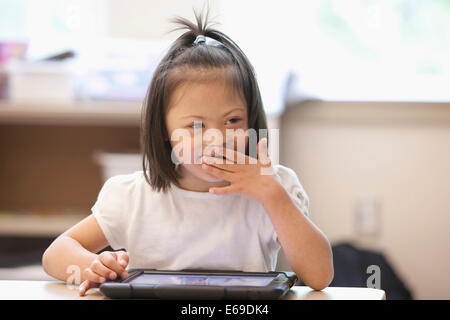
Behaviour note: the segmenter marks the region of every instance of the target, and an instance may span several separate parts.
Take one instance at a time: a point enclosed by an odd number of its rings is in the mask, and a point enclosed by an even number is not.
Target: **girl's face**
[[[204,154],[211,155],[209,147],[217,147],[223,148],[226,144],[226,130],[230,129],[247,131],[248,127],[248,118],[246,102],[234,91],[225,84],[223,80],[216,79],[211,81],[192,82],[186,82],[177,87],[171,96],[166,113],[166,125],[173,150],[177,150],[176,155],[182,155],[186,152],[185,148],[190,147],[189,156],[179,157],[183,181],[190,181],[187,185],[194,186],[194,189],[206,189],[210,186],[223,185],[224,181],[206,172],[202,168],[200,157]],[[220,132],[223,139],[215,138]],[[198,135],[201,127],[202,135]],[[180,132],[184,138],[179,138]]]

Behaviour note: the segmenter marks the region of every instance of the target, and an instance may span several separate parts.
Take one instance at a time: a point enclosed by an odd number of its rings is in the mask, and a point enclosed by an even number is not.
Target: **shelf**
[[[140,126],[142,102],[137,102],[96,101],[90,102],[60,103],[51,102],[47,103],[40,102],[38,103],[17,103],[4,101],[0,103],[0,124],[22,124],[79,125],[109,125]]]
[[[0,214],[0,236],[47,236],[56,237],[86,217],[86,215],[78,214],[61,214],[57,215],[51,214],[43,215],[45,214]]]

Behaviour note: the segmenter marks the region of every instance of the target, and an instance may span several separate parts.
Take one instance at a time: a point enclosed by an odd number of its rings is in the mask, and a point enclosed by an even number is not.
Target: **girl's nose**
[[[203,144],[206,145],[222,146],[226,145],[226,138],[227,140],[226,134],[226,130],[224,129],[212,128],[207,128],[202,131]]]

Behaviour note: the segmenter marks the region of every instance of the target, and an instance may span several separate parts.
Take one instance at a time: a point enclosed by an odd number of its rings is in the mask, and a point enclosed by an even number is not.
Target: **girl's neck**
[[[229,185],[229,182],[225,181],[213,182],[209,182],[199,178],[184,168],[181,164],[177,169],[182,177],[178,181],[178,187],[189,191],[200,192],[208,192],[210,187],[220,187]]]

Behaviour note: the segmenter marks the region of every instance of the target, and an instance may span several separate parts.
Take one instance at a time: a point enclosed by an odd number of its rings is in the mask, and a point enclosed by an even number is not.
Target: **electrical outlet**
[[[356,224],[356,230],[358,234],[365,235],[376,235],[379,233],[380,223],[380,201],[377,196],[371,195],[366,195],[362,196],[358,196],[356,200],[355,216]]]

